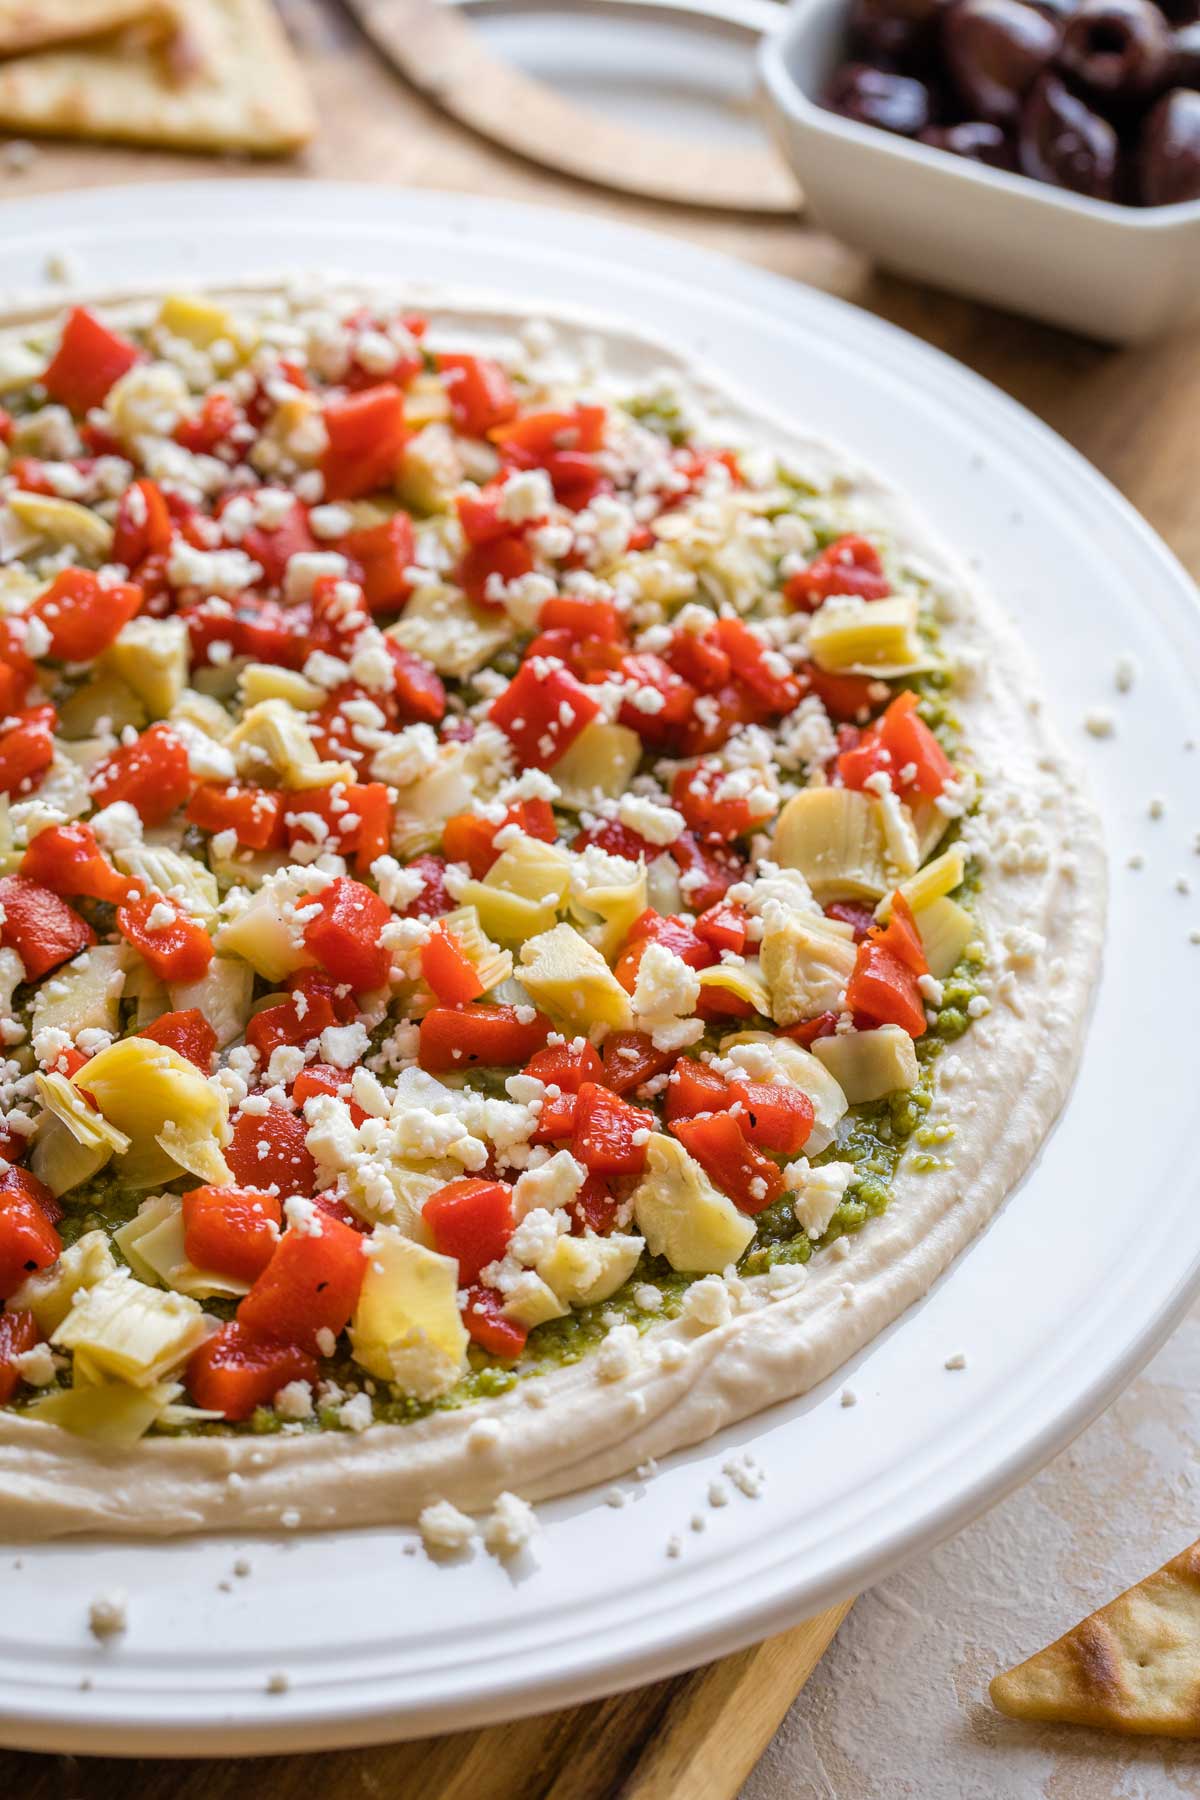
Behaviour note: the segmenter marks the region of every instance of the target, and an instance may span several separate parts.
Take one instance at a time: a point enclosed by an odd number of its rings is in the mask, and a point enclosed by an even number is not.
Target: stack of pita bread
[[[998,1709],[1018,1719],[1082,1724],[1133,1734],[1200,1737],[1200,1545],[1199,1541],[1022,1664],[992,1679],[990,1694]]]
[[[52,134],[191,150],[272,155],[293,152],[313,134],[315,118],[304,78],[269,0],[0,0],[0,130],[18,134]]]

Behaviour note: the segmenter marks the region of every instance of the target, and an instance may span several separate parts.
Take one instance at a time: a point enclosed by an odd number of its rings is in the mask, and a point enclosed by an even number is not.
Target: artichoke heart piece
[[[162,846],[142,843],[116,848],[112,857],[121,872],[141,881],[158,892],[174,894],[190,914],[208,924],[215,918],[220,898],[217,882],[201,862],[186,853]]]
[[[77,1363],[74,1387],[50,1394],[27,1409],[26,1416],[55,1426],[99,1444],[113,1449],[129,1448],[138,1442],[183,1390],[178,1382],[160,1382],[138,1387],[123,1381],[100,1381],[81,1379],[81,1368]]]
[[[187,684],[189,657],[189,641],[186,623],[178,617],[162,619],[140,616],[129,621],[100,659],[99,668],[121,680],[136,694],[152,719],[166,719],[178,702]]]
[[[520,833],[505,846],[488,871],[487,884],[556,910],[563,902],[569,885],[571,860],[567,852],[553,845]]]
[[[207,350],[220,339],[240,349],[243,348],[238,323],[230,311],[214,299],[187,294],[171,294],[163,298],[155,323],[172,337],[185,340],[198,349]]]
[[[187,1256],[182,1203],[178,1196],[168,1194],[155,1197],[144,1202],[135,1216],[112,1235],[137,1278],[148,1285],[164,1287],[197,1299],[213,1296],[235,1298],[249,1293],[250,1283],[215,1272],[198,1269]]]
[[[447,744],[440,747],[438,761],[432,769],[398,790],[391,845],[397,856],[409,857],[440,843],[443,825],[452,815],[474,809],[479,797],[468,753],[469,745]]]
[[[198,1303],[193,1299],[146,1286],[126,1270],[117,1270],[83,1292],[50,1336],[54,1346],[86,1355],[87,1364],[100,1374],[147,1388],[184,1363],[209,1334],[210,1325]]]
[[[530,1330],[553,1319],[567,1316],[569,1306],[540,1274],[533,1270],[526,1270],[508,1287],[502,1310],[505,1317]]]
[[[488,937],[482,928],[477,909],[472,905],[464,905],[443,916],[441,925],[472,963],[486,993],[508,978],[512,973],[512,954],[507,950],[501,950]]]
[[[39,1072],[35,1077],[38,1096],[46,1110],[64,1126],[81,1146],[89,1151],[102,1153],[100,1167],[112,1154],[123,1155],[130,1149],[131,1139],[88,1103],[87,1098],[61,1073],[46,1074]]]
[[[552,778],[559,787],[561,804],[574,811],[594,806],[606,799],[618,799],[625,793],[641,759],[642,744],[636,733],[628,727],[594,718],[583,729],[551,769]]]
[[[419,587],[408,601],[401,619],[387,628],[384,634],[429,661],[442,675],[463,680],[489,662],[514,637],[514,629],[506,614],[475,607],[465,596],[437,585]]]
[[[729,961],[716,964],[697,972],[701,990],[709,989],[730,994],[752,1006],[755,1012],[769,1019],[772,1015],[772,997],[761,961],[755,958],[747,958],[740,961]]]
[[[788,800],[776,822],[772,855],[781,866],[799,869],[805,875],[815,899],[822,905],[838,899],[859,898],[877,900],[895,886],[894,872],[887,861],[885,826],[877,798],[856,790],[826,786],[805,789]]]
[[[30,1165],[35,1176],[47,1186],[57,1198],[90,1180],[104,1167],[113,1153],[111,1146],[101,1144],[89,1146],[82,1143],[60,1117],[49,1111],[40,1122],[30,1156]]]
[[[464,471],[452,431],[442,421],[448,414],[448,399],[439,382],[436,389],[442,405],[447,411],[425,416],[428,420],[406,444],[395,477],[396,492],[405,506],[420,513],[431,514],[449,505],[453,492],[463,480]],[[414,423],[408,412],[416,396],[411,387],[406,400],[406,419]]]
[[[788,1026],[829,1011],[840,1011],[847,982],[854,969],[857,952],[853,941],[824,929],[824,918],[790,914],[767,925],[760,946],[760,962],[770,992],[772,1016],[779,1025]]]
[[[271,664],[251,663],[242,668],[238,678],[239,694],[244,706],[250,708],[265,700],[280,699],[299,711],[307,712],[317,709],[327,697],[325,691],[298,671]]]
[[[128,1136],[131,1148],[120,1159],[121,1172],[132,1187],[146,1187],[170,1181],[183,1169],[212,1185],[230,1185],[233,1179],[219,1147],[230,1140],[225,1092],[175,1051],[148,1038],[132,1037],[115,1042],[93,1056],[86,1066],[86,1086],[107,1122]]]
[[[918,861],[922,863],[931,857],[947,831],[951,820],[938,808],[935,801],[923,797],[916,799],[911,809],[912,826],[916,841]]]
[[[522,945],[521,964],[515,973],[537,1003],[557,1022],[575,1032],[586,1032],[593,1023],[602,1023],[614,1029],[628,1029],[632,1022],[632,1009],[629,995],[617,981],[601,954],[568,924],[561,923]]]
[[[195,982],[171,985],[167,990],[171,1010],[183,1011],[195,1008],[201,1012],[216,1034],[218,1049],[223,1049],[239,1036],[249,1019],[254,987],[254,970],[243,959],[215,956],[203,976]]]
[[[440,376],[431,372],[418,374],[408,387],[405,396],[405,421],[411,427],[425,426],[431,422],[444,421],[450,418],[450,402],[445,386]],[[397,475],[397,484],[402,478],[405,464],[402,460]]]
[[[404,1393],[419,1400],[433,1400],[449,1389],[466,1369],[467,1331],[463,1328],[457,1301],[458,1263],[415,1242],[393,1227],[377,1226],[369,1241],[365,1279],[349,1331],[354,1359],[376,1377],[396,1384]]]
[[[435,1172],[414,1168],[393,1160],[384,1165],[364,1158],[345,1172],[345,1190],[338,1193],[358,1216],[372,1224],[385,1224],[393,1227],[409,1238],[429,1249],[434,1248],[432,1232],[423,1215],[424,1203],[454,1176],[453,1167],[442,1166]]]
[[[517,945],[552,928],[557,920],[557,908],[550,904],[541,904],[483,882],[473,880],[463,884],[460,890],[461,899],[476,911],[483,927],[498,940],[506,944]]]
[[[808,644],[810,655],[820,668],[832,672],[853,670],[867,674],[908,670],[922,663],[923,649],[918,633],[918,604],[916,596],[909,594],[868,602],[854,596],[834,596],[826,600],[810,621]]]
[[[311,966],[314,960],[300,940],[293,924],[285,915],[278,898],[270,889],[261,889],[238,915],[219,926],[213,944],[219,956],[240,958],[269,982],[279,982],[299,968]]]
[[[71,1309],[77,1295],[102,1281],[118,1270],[105,1233],[101,1230],[93,1230],[83,1235],[64,1251],[48,1270],[29,1276],[9,1299],[6,1307],[11,1311],[31,1311],[43,1335],[51,1335]]]
[[[961,846],[955,845],[902,882],[897,890],[915,913],[935,900],[948,895],[962,883],[965,873],[965,855]],[[884,924],[891,916],[893,894],[888,892],[875,909],[876,919]]]
[[[275,782],[292,791],[331,785],[336,781],[355,782],[355,772],[349,764],[319,759],[303,717],[284,699],[270,698],[253,705],[224,741],[235,757],[239,774],[249,780]]]
[[[536,1265],[536,1271],[564,1306],[584,1306],[599,1303],[611,1297],[633,1272],[645,1246],[644,1240],[636,1236],[614,1234],[608,1237],[561,1236]]]
[[[969,944],[978,934],[973,916],[957,902],[946,896],[932,901],[914,914],[930,973],[936,980],[944,980],[953,972]]]
[[[98,562],[106,560],[111,553],[114,535],[113,528],[97,513],[77,502],[18,489],[7,496],[6,504],[17,520],[53,548],[64,547]]]
[[[124,946],[96,945],[41,983],[35,993],[31,1024],[33,1036],[46,1029],[63,1030],[75,1039],[82,1030],[99,1029],[115,1035],[119,1020],[119,1005],[126,980]]]
[[[648,1140],[646,1170],[632,1196],[634,1215],[651,1254],[665,1256],[675,1270],[690,1273],[719,1273],[740,1258],[755,1236],[755,1222],[737,1209],[731,1201],[712,1184],[701,1167],[676,1140],[655,1132]]]
[[[223,742],[230,730],[233,722],[229,714],[218,700],[191,687],[186,687],[169,713],[171,720],[193,725],[216,742]]]
[[[574,892],[570,901],[571,916],[584,930],[588,940],[606,959],[615,958],[627,940],[631,928],[649,904],[647,872],[640,862],[635,876],[631,881],[619,884],[590,886]]]
[[[752,1081],[792,1085],[805,1093],[813,1105],[814,1123],[805,1147],[807,1155],[817,1155],[834,1141],[838,1124],[847,1111],[848,1101],[837,1080],[814,1055],[789,1038],[761,1032],[742,1032],[721,1041],[720,1055],[729,1059]]]
[[[129,684],[111,672],[98,670],[69,696],[60,706],[59,729],[62,737],[69,741],[85,739],[93,735],[100,720],[106,720],[112,733],[118,736],[128,726],[140,731],[148,722],[149,716],[145,705]]]
[[[898,1091],[910,1091],[917,1083],[919,1072],[913,1039],[897,1025],[884,1025],[876,1029],[835,1034],[814,1042],[813,1052],[839,1084],[851,1105],[873,1102]]]

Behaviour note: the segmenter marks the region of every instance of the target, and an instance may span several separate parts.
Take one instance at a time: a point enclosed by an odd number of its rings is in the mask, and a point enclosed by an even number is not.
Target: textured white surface
[[[665,1463],[618,1512],[593,1492],[546,1505],[536,1578],[520,1576],[481,1552],[447,1568],[402,1553],[395,1531],[329,1532],[297,1578],[300,1535],[127,1546],[106,1542],[41,1546],[3,1577],[15,1602],[0,1610],[0,1741],[65,1751],[308,1749],[412,1735],[565,1705],[621,1681],[638,1684],[742,1646],[880,1577],[1024,1476],[1106,1401],[1181,1310],[1200,1279],[1200,1222],[1194,1175],[1194,1018],[1200,1009],[1200,911],[1176,886],[1197,825],[1192,737],[1200,701],[1200,645],[1193,587],[1119,495],[1014,403],[919,343],[825,296],[662,237],[468,196],[395,194],[381,214],[378,189],[307,184],[245,183],[231,214],[227,183],[88,192],[4,208],[4,284],[37,295],[47,256],[66,247],[95,287],[272,277],[285,268],[472,283],[570,310],[587,294],[837,440],[851,443],[953,536],[1056,674],[1056,713],[1092,767],[1114,855],[1111,955],[1077,1092],[1031,1175],[945,1281],[824,1387]],[[728,1456],[749,1447],[768,1477],[760,1498],[732,1497],[700,1535],[686,1525]],[[130,1594],[128,1632],[100,1647],[86,1630],[86,1600],[120,1586]],[[850,1743],[903,1745],[904,1703],[873,1738],[871,1695],[839,1728]],[[1083,714],[1100,703],[1118,711],[1117,735],[1098,741],[1082,730]],[[923,1674],[906,1705],[933,1742],[934,1715]],[[1130,696],[1114,698],[1113,666],[1131,652],[1142,670]],[[1140,1571],[1152,1563],[1146,1526],[1123,1514]],[[242,1556],[255,1573],[230,1596],[219,1584]],[[904,1795],[893,1759],[874,1780],[876,1793]],[[987,1590],[1016,1591],[1016,1574],[1001,1557]],[[1003,1644],[1011,1653],[1044,1640],[1050,1621]],[[1166,796],[1164,817],[1149,814],[1150,796]],[[1140,873],[1117,861],[1136,850]]]
[[[1046,1728],[1007,1720],[991,1707],[985,1690],[992,1674],[1030,1654],[1194,1540],[1200,1530],[1200,1411],[1200,1309],[1192,1313],[1146,1371],[1092,1427],[1027,1485],[939,1549],[861,1597],[745,1788],[741,1800],[1039,1800],[1168,1800],[1200,1794],[1200,1746],[1163,1740],[1138,1741],[1073,1727]]]

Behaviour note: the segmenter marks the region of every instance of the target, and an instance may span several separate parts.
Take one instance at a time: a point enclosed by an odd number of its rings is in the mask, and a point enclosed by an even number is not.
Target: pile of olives
[[[1098,199],[1130,205],[1156,206],[1200,198],[1200,0],[1004,0],[850,0],[850,59],[835,70],[822,103],[839,114],[959,155]]]

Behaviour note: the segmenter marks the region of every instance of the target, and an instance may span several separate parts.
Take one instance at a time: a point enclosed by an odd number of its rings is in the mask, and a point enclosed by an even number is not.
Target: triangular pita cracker
[[[1052,1644],[991,1682],[989,1692],[997,1708],[1015,1718],[1084,1724],[1134,1734],[1200,1737],[1200,1540],[1090,1616]]]
[[[316,121],[304,78],[268,0],[174,0],[181,27],[161,45],[135,33],[76,43],[0,63],[0,129],[120,141],[171,148],[274,155],[296,149],[312,135]]]
[[[171,17],[163,0],[0,0],[0,56],[5,57],[37,50],[52,45],[88,38],[133,24],[152,23],[162,30],[170,29]]]

